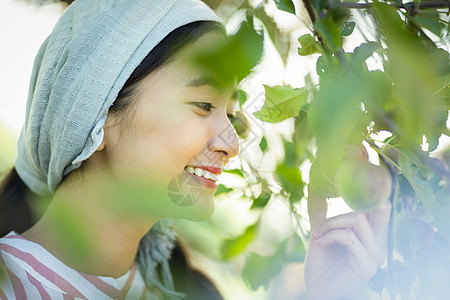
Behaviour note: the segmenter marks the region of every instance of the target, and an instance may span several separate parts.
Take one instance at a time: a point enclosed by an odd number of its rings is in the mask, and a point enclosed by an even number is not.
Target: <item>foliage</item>
[[[446,281],[437,278],[450,279],[450,256],[448,252],[450,244],[450,174],[448,166],[450,150],[443,150],[438,154],[432,154],[439,144],[439,138],[450,133],[446,125],[450,105],[450,79],[448,17],[443,9],[449,9],[448,1],[403,3],[399,1],[379,1],[364,3],[318,0],[302,0],[311,22],[311,33],[298,36],[298,55],[317,58],[316,70],[306,78],[304,87],[296,88],[289,86],[265,86],[265,104],[253,116],[268,123],[277,123],[287,120],[293,121],[295,130],[290,137],[281,137],[285,151],[283,160],[278,163],[270,179],[242,156],[241,161],[241,176],[247,180],[249,188],[257,185],[260,192],[251,195],[253,203],[250,209],[263,211],[274,197],[285,199],[295,216],[299,204],[308,197],[303,193],[308,184],[324,198],[341,196],[335,185],[337,172],[340,166],[359,156],[351,149],[364,149],[363,144],[379,157],[380,165],[366,168],[372,170],[380,169],[386,178],[378,180],[379,184],[390,180],[384,187],[391,191],[389,199],[394,207],[389,231],[388,264],[371,280],[371,290],[387,299],[440,299],[450,291]],[[252,6],[250,1],[245,1],[235,10],[243,12],[242,23],[253,28],[261,28],[254,24],[262,24],[265,29],[255,29],[255,33],[271,40],[281,56],[283,63],[288,63],[286,47],[289,39],[267,12],[264,5]],[[250,253],[242,275],[253,289],[267,285],[271,276],[279,272],[279,264],[273,265],[270,261],[279,262],[293,253],[280,245],[272,256],[264,257],[256,253]],[[224,252],[227,259],[239,253],[254,237],[258,222],[247,228],[242,235],[224,243]],[[273,2],[283,14],[292,14],[300,18],[299,7],[295,7],[291,0]],[[344,50],[346,41],[354,37],[357,30],[364,37],[353,51]],[[259,144],[262,154],[272,150],[267,136],[263,135]],[[301,166],[306,161],[312,164],[309,182],[305,181]],[[252,54],[257,60],[261,55],[261,48],[253,46]],[[246,64],[248,68],[238,76],[251,74],[253,64]],[[307,244],[308,231],[303,227],[300,234]],[[271,184],[272,180],[278,183],[279,190]],[[371,188],[376,189],[376,183],[369,183]],[[262,265],[267,272],[262,277]],[[239,104],[244,107],[247,98]],[[355,206],[364,208],[364,202]],[[371,179],[372,173],[363,175]],[[363,158],[367,161],[367,152]]]
[[[398,0],[365,2],[328,0],[303,0],[303,7],[295,6],[292,0],[267,0],[255,5],[259,1],[239,0],[205,1],[218,10],[227,5],[233,7],[223,13],[226,18],[240,18],[240,24],[226,45],[215,52],[199,57],[199,62],[210,68],[223,85],[241,79],[251,74],[263,54],[265,42],[270,41],[286,66],[292,46],[301,57],[316,59],[316,69],[305,78],[305,86],[299,87],[265,85],[265,102],[261,109],[250,116],[268,123],[292,122],[294,130],[291,136],[280,136],[284,154],[270,175],[256,168],[246,156],[240,156],[240,165],[225,173],[245,180],[246,184],[243,188],[228,187],[221,184],[215,194],[222,196],[239,190],[251,200],[250,211],[260,216],[238,235],[223,239],[219,255],[224,260],[236,259],[257,238],[264,213],[274,199],[283,199],[297,218],[300,206],[308,199],[305,193],[308,185],[325,199],[341,196],[335,185],[337,173],[343,163],[354,155],[352,148],[361,149],[363,143],[378,155],[381,165],[376,167],[389,169],[392,186],[390,198],[394,207],[390,226],[387,264],[371,279],[370,288],[384,299],[441,299],[449,294],[450,264],[450,193],[449,148],[434,156],[431,152],[437,148],[441,135],[450,135],[446,124],[450,107],[450,79],[448,17],[443,9],[449,9],[449,1],[417,1],[406,3]],[[272,278],[280,272],[285,263],[303,260],[309,234],[306,227],[299,230],[300,236],[294,235],[272,246],[272,254],[249,252],[242,273],[243,278],[254,291],[261,286],[268,287]],[[283,14],[294,16],[302,20],[311,31],[294,38],[298,43],[291,43],[290,33],[279,28],[273,16],[267,11],[270,3]],[[256,138],[261,154],[266,155],[273,151],[271,137],[254,133],[244,115],[240,113],[231,120],[242,140]],[[1,131],[0,170],[10,164],[15,153],[3,145],[12,145]],[[235,95],[242,110],[252,98],[241,90]],[[352,51],[345,50],[346,42],[355,38],[356,32],[364,37]],[[64,230],[75,231],[83,241],[84,237],[71,227],[70,216],[61,213]],[[303,174],[305,162],[310,168],[309,174]],[[302,19],[305,10],[310,20]]]

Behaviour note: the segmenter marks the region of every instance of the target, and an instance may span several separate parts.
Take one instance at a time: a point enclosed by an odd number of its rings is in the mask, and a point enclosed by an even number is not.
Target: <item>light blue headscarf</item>
[[[205,20],[221,22],[214,12],[202,2],[194,0],[76,0],[64,13],[49,36],[41,47],[36,57],[32,74],[26,111],[26,120],[18,142],[18,153],[15,163],[16,170],[21,178],[34,193],[41,195],[52,194],[66,175],[80,166],[82,162],[91,156],[101,143],[104,133],[103,128],[108,110],[126,81],[137,66],[156,45],[173,30],[188,23]]]

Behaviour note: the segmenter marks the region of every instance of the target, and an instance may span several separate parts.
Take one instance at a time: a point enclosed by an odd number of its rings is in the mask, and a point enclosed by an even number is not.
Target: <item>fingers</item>
[[[318,245],[323,247],[327,247],[336,244],[340,245],[346,248],[348,252],[348,263],[350,264],[351,268],[355,274],[359,274],[361,275],[365,274],[366,278],[372,277],[375,273],[379,265],[367,251],[367,250],[361,242],[353,231],[340,229],[334,229],[327,232],[319,238],[313,241]]]
[[[309,231],[314,232],[326,219],[327,207],[326,198],[318,196],[313,190],[309,184],[308,186],[308,212],[310,220],[311,230]]]
[[[382,264],[384,260],[384,252],[381,246],[378,242],[370,225],[366,217],[363,213],[349,213],[339,216],[333,217],[325,221],[313,234],[313,238],[319,238],[332,231],[337,230],[346,231],[351,233],[351,237],[355,237],[364,248],[373,261],[378,265]]]
[[[381,205],[376,209],[370,212],[366,213],[367,218],[372,228],[374,235],[376,239],[380,245],[384,245],[386,241],[388,226],[389,226],[391,210],[391,202],[387,201]]]

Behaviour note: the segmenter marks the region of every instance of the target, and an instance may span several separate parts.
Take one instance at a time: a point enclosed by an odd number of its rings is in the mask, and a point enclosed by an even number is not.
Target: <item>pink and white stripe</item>
[[[0,239],[0,300],[25,299],[61,300],[66,299],[93,299],[97,300],[108,299],[136,299],[136,295],[147,295],[145,285],[140,273],[134,264],[131,270],[119,278],[115,279],[111,277],[96,276],[79,272],[67,266],[40,245],[26,239],[14,232]]]

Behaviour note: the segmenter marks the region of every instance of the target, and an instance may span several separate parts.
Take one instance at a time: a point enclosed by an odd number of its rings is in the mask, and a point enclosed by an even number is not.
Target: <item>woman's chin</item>
[[[180,218],[181,218],[193,221],[204,221],[208,219],[212,216],[213,213],[215,208],[214,201],[214,195],[202,195],[198,202],[193,205],[187,209],[184,213],[181,213]]]

